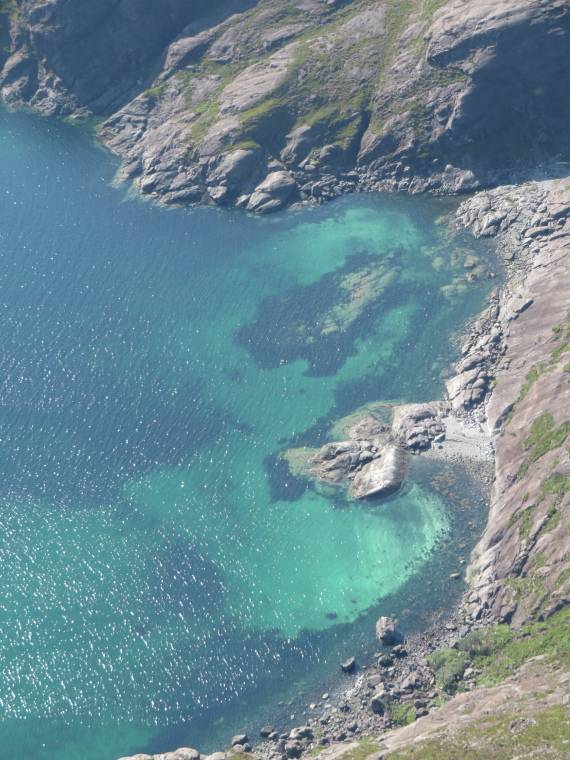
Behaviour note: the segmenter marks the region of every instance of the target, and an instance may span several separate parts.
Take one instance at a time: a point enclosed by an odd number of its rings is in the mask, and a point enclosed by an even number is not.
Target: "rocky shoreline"
[[[454,377],[447,382],[449,415],[439,419],[431,440],[421,441],[425,456],[460,462],[483,478],[490,478],[489,465],[493,460],[494,447],[505,439],[498,434],[514,404],[497,398],[505,377],[512,375],[513,325],[519,326],[542,295],[538,290],[529,295],[529,280],[538,272],[560,275],[561,262],[567,263],[570,238],[570,179],[559,182],[552,180],[484,191],[463,202],[455,213],[455,226],[469,229],[477,236],[497,237],[499,253],[503,256],[508,275],[506,282],[491,295],[489,306],[468,325]],[[512,622],[517,606],[506,609],[504,601],[497,603],[496,594],[504,586],[495,566],[495,578],[489,580],[489,532],[493,533],[491,552],[500,553],[511,513],[502,516],[503,532],[493,519],[504,500],[502,471],[506,465],[500,447],[495,457],[495,481],[489,523],[467,571],[471,583],[460,604],[425,631],[397,641],[397,646],[380,645],[373,666],[359,668],[348,689],[309,707],[305,724],[283,734],[264,727],[265,742],[256,743],[254,737],[235,737],[230,750],[208,756],[210,760],[223,760],[250,753],[265,760],[282,760],[317,754],[324,760],[331,760],[352,750],[356,741],[373,737],[379,748],[373,760],[383,756],[384,737],[392,736],[401,712],[418,721],[440,709],[442,705],[454,699],[436,684],[435,674],[426,659],[432,652],[453,646],[467,634],[501,622]],[[547,616],[565,604],[566,580],[553,600],[543,605]],[[468,666],[461,677],[464,691],[476,690],[476,670]],[[155,760],[184,760],[192,750],[178,750],[178,754],[155,755]],[[358,665],[350,660],[342,665],[347,672],[358,669]],[[566,551],[570,542],[567,534],[559,539]],[[414,435],[402,435],[399,439],[412,443]],[[446,429],[444,437],[439,427],[442,422]],[[567,558],[559,573],[570,565]],[[328,448],[320,461],[326,463]],[[145,756],[134,756],[139,760],[151,760]],[[351,467],[350,453],[345,465]]]
[[[123,161],[118,178],[129,181],[145,196],[173,205],[214,204],[264,213],[300,203],[321,203],[344,193],[378,191],[461,194],[504,183],[509,176],[519,181],[557,170],[551,158],[568,150],[567,126],[570,110],[563,93],[570,77],[567,37],[570,21],[566,1],[504,0],[506,9],[484,0],[426,3],[422,0],[380,5],[374,0],[236,0],[218,4],[147,0],[100,0],[96,8],[87,0],[5,0],[0,6],[0,92],[8,105],[27,104],[45,114],[101,119],[100,140]]]

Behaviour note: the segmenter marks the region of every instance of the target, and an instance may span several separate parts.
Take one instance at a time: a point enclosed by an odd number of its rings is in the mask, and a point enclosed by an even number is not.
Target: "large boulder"
[[[292,176],[287,171],[275,171],[256,187],[249,200],[246,209],[257,213],[265,213],[276,210],[282,207],[292,194],[297,185]]]
[[[320,451],[308,461],[315,466],[312,471],[318,478],[332,482],[352,481],[350,491],[352,498],[367,499],[384,496],[400,488],[403,483],[407,468],[407,454],[397,443],[384,423],[373,415],[362,418],[349,429],[350,440],[326,444]]]
[[[407,456],[400,446],[394,443],[383,448],[379,456],[363,466],[354,478],[351,490],[353,498],[364,499],[378,498],[392,493],[400,488],[403,483],[407,468]]]
[[[389,695],[384,689],[379,691],[372,697],[371,704],[372,711],[376,714],[381,716],[385,714],[386,702]]]
[[[392,618],[382,615],[376,623],[376,635],[380,643],[385,646],[392,646],[395,642],[395,622]]]
[[[437,409],[431,404],[426,403],[422,404],[410,404],[397,407],[394,414],[393,431],[400,443],[411,450],[420,450],[429,448],[434,440],[442,440],[445,436],[445,426],[439,415]]]

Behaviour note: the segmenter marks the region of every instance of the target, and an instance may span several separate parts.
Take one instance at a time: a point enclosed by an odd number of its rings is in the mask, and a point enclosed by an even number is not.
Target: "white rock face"
[[[381,456],[373,460],[362,468],[355,476],[351,490],[353,498],[364,499],[375,498],[386,495],[395,491],[401,487],[405,476],[407,459],[405,452],[396,444],[392,444],[385,447],[382,451]]]
[[[261,213],[270,210],[274,210],[284,204],[291,194],[296,185],[295,181],[289,173],[285,171],[277,171],[268,175],[266,179],[257,186],[251,196],[247,206],[247,210]]]

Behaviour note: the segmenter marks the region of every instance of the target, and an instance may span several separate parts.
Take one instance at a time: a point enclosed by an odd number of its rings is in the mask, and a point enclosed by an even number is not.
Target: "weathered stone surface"
[[[262,213],[273,210],[283,206],[292,193],[296,186],[296,182],[287,171],[278,171],[272,173],[262,182],[256,187],[247,204],[246,209],[258,213]]]
[[[395,642],[395,622],[392,618],[385,616],[381,616],[376,623],[376,635],[379,642],[384,646],[392,646]]]
[[[313,738],[313,729],[309,726],[300,726],[292,729],[289,734],[289,739],[292,740],[299,741],[306,738]]]
[[[450,1],[436,11],[431,20],[412,13],[390,60],[379,62],[377,48],[388,27],[387,10],[371,0],[337,24],[336,9],[345,14],[344,3],[318,0],[277,0],[270,9],[260,0],[233,0],[213,5],[205,0],[100,0],[55,0],[40,4],[18,0],[18,23],[12,25],[12,47],[0,52],[0,87],[9,103],[25,102],[43,112],[111,117],[102,130],[103,139],[125,161],[120,177],[139,177],[134,186],[168,203],[218,202],[243,206],[266,174],[267,163],[276,155],[295,172],[294,181],[299,190],[282,197],[255,197],[250,210],[271,211],[300,199],[319,203],[356,188],[457,193],[498,183],[507,172],[530,172],[549,156],[568,150],[570,106],[565,94],[570,77],[570,57],[566,43],[570,22],[564,0],[541,3],[512,0],[506,13],[487,0]],[[172,188],[172,179],[183,172],[187,187],[218,186],[212,175],[236,145],[256,146],[256,176],[239,178],[232,189],[199,194]],[[509,214],[502,208],[491,209],[477,234],[491,237],[504,226]],[[537,218],[527,230],[528,241],[541,241],[551,233],[557,220]],[[319,91],[318,103],[310,97],[298,103],[293,94],[307,76],[314,77],[313,91]],[[293,7],[311,14],[283,24],[279,15]],[[311,57],[335,56],[343,65],[314,66]],[[302,38],[311,54],[305,61],[295,59]],[[480,402],[483,392],[465,396],[464,409]],[[139,100],[145,100],[147,111],[143,118],[133,118]],[[351,106],[352,89],[362,93],[361,104]],[[373,85],[383,65],[382,85],[375,94]],[[220,73],[209,71],[214,62]]]
[[[384,447],[379,455],[369,463],[364,465],[354,478],[351,491],[354,498],[363,499],[371,499],[387,495],[399,489],[403,483],[407,469],[407,460],[405,452],[396,443]]]
[[[283,80],[293,59],[298,43],[291,43],[262,63],[256,64],[248,68],[237,77],[231,84],[226,87],[218,99],[221,114],[231,110],[242,112],[254,106],[264,98],[269,92],[277,87]]]
[[[378,715],[384,715],[386,708],[386,703],[390,695],[383,689],[374,694],[371,700],[371,707],[373,712]]]
[[[442,440],[445,436],[445,426],[436,409],[432,404],[409,404],[397,407],[394,414],[393,431],[400,443],[412,450],[419,450],[428,448],[434,440]]]
[[[284,752],[288,758],[299,758],[302,753],[302,748],[300,742],[297,740],[290,740],[285,743]]]
[[[482,335],[465,347],[465,358],[459,368],[472,386],[475,371],[488,372],[489,365],[496,380],[485,408],[490,431],[505,430],[495,441],[496,474],[488,525],[473,555],[473,563],[467,572],[474,594],[474,601],[469,606],[471,619],[493,619],[517,626],[539,611],[548,614],[570,591],[569,583],[564,579],[570,542],[567,527],[568,494],[564,492],[558,502],[553,494],[542,498],[543,483],[554,474],[560,477],[570,475],[567,462],[556,445],[532,462],[523,444],[535,420],[545,414],[551,414],[553,428],[567,421],[570,404],[570,388],[564,368],[567,358],[564,352],[554,360],[566,319],[567,305],[564,294],[570,286],[570,259],[567,245],[570,235],[568,180],[557,183],[551,181],[489,191],[468,205],[462,215],[475,230],[481,230],[490,208],[508,209],[501,223],[501,251],[512,251],[510,284],[503,291],[490,320],[481,322]],[[528,594],[516,596],[506,578],[529,575],[540,579],[538,590],[530,583]],[[539,247],[526,233],[534,225],[553,227]],[[500,340],[487,355],[476,346],[485,335],[500,335]],[[525,530],[525,540],[521,541],[521,522],[528,507],[528,526]],[[539,570],[532,569],[541,555],[550,557]],[[547,514],[553,508],[560,517],[549,523]]]
[[[363,418],[348,431],[352,440],[327,444],[314,456],[308,461],[315,465],[313,471],[319,478],[333,482],[352,481],[349,492],[354,499],[371,499],[386,495],[400,488],[404,480],[407,468],[407,458],[405,453],[395,441],[388,429],[378,418],[371,415]],[[371,436],[369,441],[362,436]]]

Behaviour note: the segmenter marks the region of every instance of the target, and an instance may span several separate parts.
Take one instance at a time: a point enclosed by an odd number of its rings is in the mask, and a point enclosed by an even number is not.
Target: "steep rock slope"
[[[570,84],[570,15],[567,0],[450,0],[445,6],[441,0],[246,0],[212,4],[197,0],[105,0],[95,4],[82,0],[3,0],[4,38],[10,21],[9,55],[0,78],[3,96],[9,103],[26,102],[47,113],[108,116],[100,132],[105,143],[124,160],[122,178],[134,179],[141,191],[170,203],[207,202],[242,206],[254,211],[269,211],[300,200],[317,202],[357,188],[457,192],[495,184],[517,172],[523,177],[548,158],[569,151]]]
[[[490,428],[500,432],[496,441],[496,478],[488,526],[475,554],[471,570],[474,593],[472,611],[475,616],[519,626],[531,619],[545,619],[570,602],[570,306],[568,302],[570,283],[570,178],[565,178],[546,193],[539,191],[534,195],[535,215],[518,229],[520,265],[517,286],[505,291],[495,324],[504,338],[503,354],[495,371],[494,388],[486,408]]]

